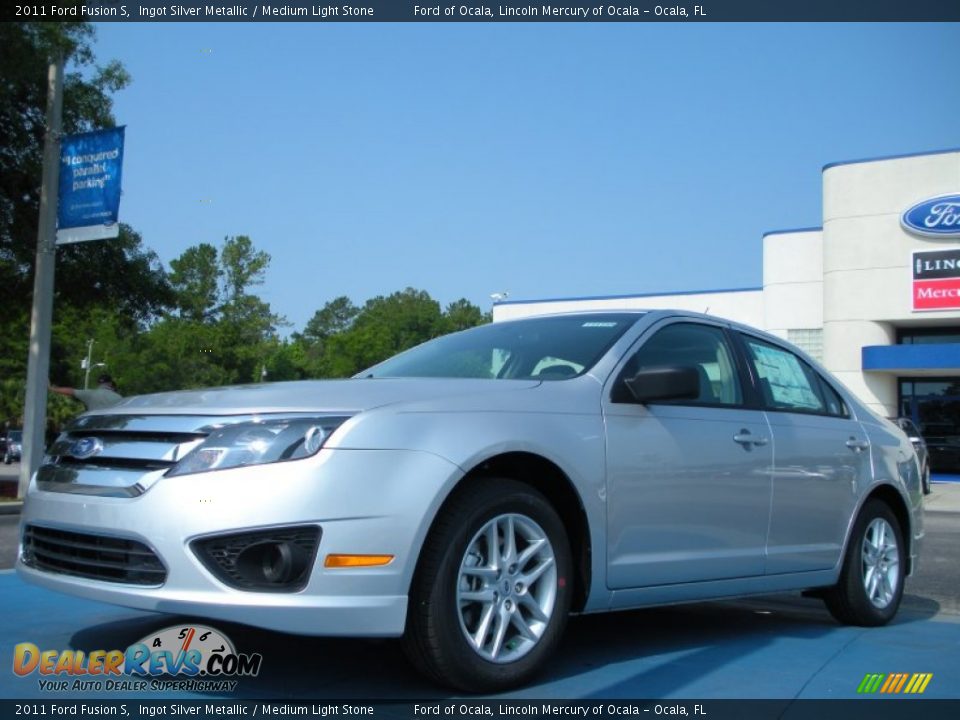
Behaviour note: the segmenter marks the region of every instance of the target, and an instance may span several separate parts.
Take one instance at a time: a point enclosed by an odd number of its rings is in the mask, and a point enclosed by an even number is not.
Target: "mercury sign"
[[[913,279],[912,286],[914,311],[923,311],[953,309],[960,309],[960,248],[940,251],[919,251],[913,253]]]
[[[960,194],[950,194],[927,199],[913,206],[903,213],[901,217],[901,225],[910,232],[927,237],[940,238],[960,238]]]
[[[63,137],[61,141],[57,244],[117,237],[119,230],[117,223],[120,196],[124,138],[124,128],[120,127]]]

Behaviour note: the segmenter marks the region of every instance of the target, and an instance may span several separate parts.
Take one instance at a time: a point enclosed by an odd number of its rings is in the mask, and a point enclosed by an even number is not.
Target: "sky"
[[[246,234],[273,258],[259,294],[298,331],[325,302],[344,294],[357,303],[409,287],[426,290],[444,306],[462,297],[488,310],[493,292],[518,300],[760,287],[763,232],[822,225],[821,168],[829,162],[960,148],[960,95],[955,89],[960,63],[959,24],[369,23],[111,23],[97,25],[97,60],[120,59],[134,80],[115,96],[115,118],[127,128],[120,216],[167,265],[191,245]]]

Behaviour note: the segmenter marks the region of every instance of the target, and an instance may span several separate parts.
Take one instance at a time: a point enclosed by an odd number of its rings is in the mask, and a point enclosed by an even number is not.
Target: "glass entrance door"
[[[928,446],[932,472],[960,474],[960,378],[901,378],[899,384],[901,414],[912,419],[919,428]]]

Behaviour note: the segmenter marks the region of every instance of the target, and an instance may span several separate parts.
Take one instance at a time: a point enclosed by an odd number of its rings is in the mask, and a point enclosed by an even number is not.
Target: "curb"
[[[23,501],[15,501],[13,502],[0,502],[0,516],[9,515],[20,514],[23,507]]]

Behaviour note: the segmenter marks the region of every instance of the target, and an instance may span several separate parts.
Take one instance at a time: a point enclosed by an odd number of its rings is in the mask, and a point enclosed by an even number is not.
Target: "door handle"
[[[854,437],[852,437],[846,442],[846,446],[851,449],[858,453],[864,451],[870,447],[870,442],[866,440],[858,440]]]
[[[751,446],[762,446],[768,444],[769,440],[765,437],[752,435],[748,430],[744,429],[732,437],[734,441],[748,448]]]

